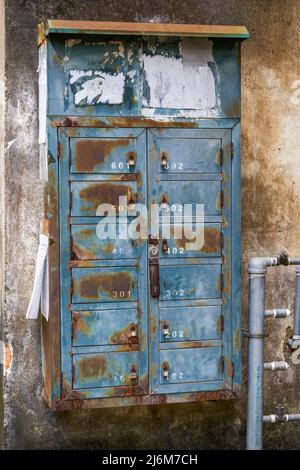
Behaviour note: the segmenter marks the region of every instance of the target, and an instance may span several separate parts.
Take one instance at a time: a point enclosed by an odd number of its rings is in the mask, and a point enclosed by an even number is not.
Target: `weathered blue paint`
[[[118,259],[126,257],[128,259],[134,259],[138,258],[139,244],[137,240],[122,239],[120,238],[121,230],[119,225],[116,225],[116,231],[117,237],[115,240],[107,239],[100,239],[97,235],[97,224],[81,225],[77,225],[73,224],[71,228],[72,244],[73,257],[80,260]],[[104,233],[107,224],[102,224],[103,228],[100,233]]]
[[[217,223],[209,222],[207,217],[204,217],[204,221],[205,225],[198,223],[191,223],[192,230],[200,239],[203,229],[204,231],[204,235],[203,246],[202,244],[192,250],[186,250],[184,237],[185,233],[191,237],[191,230],[186,228],[186,232],[175,220],[170,230],[171,238],[167,240],[167,250],[163,251],[165,241],[161,233],[160,235],[159,246],[161,255],[166,259],[175,258],[189,258],[221,256],[221,247],[222,227],[221,223]],[[175,239],[175,234],[182,234],[183,239]]]
[[[167,311],[170,303],[177,314],[181,315],[181,331],[188,330],[190,322],[186,301],[198,302],[205,298],[206,305],[212,306],[215,299],[222,303],[219,315],[218,333],[222,339],[221,345],[217,343],[214,348],[208,348],[207,354],[211,354],[212,362],[217,355],[221,372],[217,380],[225,380],[219,387],[231,386],[232,378],[231,282],[230,278],[231,272],[231,168],[232,162],[230,149],[231,131],[227,129],[221,130],[168,130],[150,130],[149,137],[148,159],[150,180],[149,189],[149,200],[153,203],[159,202],[164,194],[170,206],[178,201],[182,204],[196,203],[204,204],[206,217],[204,221],[206,242],[211,235],[212,246],[218,245],[218,249],[211,248],[212,253],[188,250],[176,256],[160,252],[160,299],[150,299],[151,303],[150,331],[156,331],[151,340],[152,388],[153,393],[162,393],[160,379],[162,373],[161,364],[162,337],[166,328],[171,331],[169,323],[165,324],[160,310]],[[167,141],[168,148],[180,147],[181,151],[176,162],[185,165],[185,148],[187,152],[188,167],[193,167],[194,171],[178,176],[178,167],[174,168],[170,165],[162,170],[158,170],[162,153],[168,154],[164,146]],[[203,170],[189,157],[192,148],[197,149],[196,156],[201,155],[202,141],[207,152],[207,162]],[[192,389],[201,390],[206,377],[199,372]],[[215,230],[207,221],[211,217],[220,217],[219,230]],[[169,375],[163,384],[168,386],[168,394],[172,389]],[[180,216],[180,210],[176,206],[173,211],[174,217]],[[191,363],[187,368],[186,375],[194,366],[192,358]],[[176,342],[181,352],[184,340]],[[221,244],[220,230],[223,234],[223,248]],[[175,240],[167,247],[171,250],[174,246]],[[213,173],[206,172],[208,168],[215,169]],[[179,392],[178,386],[173,385],[175,392]],[[193,351],[198,351],[196,342]],[[211,390],[211,384],[207,384],[207,388]],[[186,315],[186,320],[182,315],[183,311]],[[194,341],[202,339],[200,335]],[[206,346],[201,344],[199,350]],[[188,139],[192,139],[191,145]],[[224,195],[220,197],[222,190]]]
[[[136,309],[123,309],[121,316],[119,310],[91,311],[73,311],[72,316],[72,346],[94,346],[116,344],[127,344],[132,340],[138,339],[138,317]],[[134,337],[132,334],[134,331]]]
[[[160,364],[162,372],[164,363],[169,364],[169,377],[167,381],[164,377],[161,371],[160,382],[161,385],[170,384],[181,384],[185,382],[193,383],[201,381],[211,381],[220,380],[222,373],[220,369],[220,362],[221,348],[213,348],[205,348],[193,349],[183,349],[163,350],[160,354]],[[195,392],[198,387],[193,386]],[[174,387],[174,391],[177,392],[176,387]]]
[[[49,73],[49,115],[94,116],[158,116],[185,117],[240,118],[240,80],[239,41],[232,39],[225,40],[217,38],[172,38],[163,38],[155,37],[142,39],[125,36],[95,38],[92,42],[89,37],[69,37],[63,41],[59,36],[53,36],[51,43],[48,63]],[[161,57],[170,60],[170,65],[175,67],[173,75],[174,83],[176,83],[176,73],[181,73],[180,61],[188,67],[190,75],[205,65],[202,58],[197,57],[197,48],[204,46],[208,48],[206,66],[211,75],[215,90],[204,107],[195,108],[191,105],[185,110],[180,109],[176,103],[176,96],[167,100],[167,107],[158,105],[160,98],[149,100],[156,95],[164,100],[168,92],[163,85],[152,90],[145,69],[144,58],[150,56]],[[187,49],[195,50],[195,55],[184,57],[183,42],[189,41]],[[185,93],[191,93],[190,88],[186,87]]]
[[[58,296],[60,304],[54,309],[55,321],[43,355],[45,379],[50,368],[54,376],[47,388],[47,399],[54,409],[71,408],[73,399],[82,406],[106,406],[144,403],[188,401],[214,397],[228,398],[239,396],[241,379],[240,310],[240,168],[239,155],[240,79],[239,42],[232,39],[135,37],[127,36],[67,36],[51,35],[48,41],[48,137],[49,159],[48,202],[52,200],[52,210],[46,210],[55,262],[60,264],[60,277],[52,262],[53,273],[60,290],[59,296],[50,274],[51,296]],[[204,204],[204,246],[195,250],[188,250],[183,246],[187,240],[168,240],[166,244],[162,235],[157,243],[160,280],[160,296],[155,298],[150,295],[147,240],[100,240],[96,232],[106,220],[96,212],[100,203],[116,203],[119,195],[134,199],[130,215],[132,221],[137,214],[136,203],[165,203],[164,217],[171,211],[171,218],[180,217],[183,204]],[[202,80],[202,66],[210,80],[210,92],[202,94],[205,87],[195,90],[195,107],[183,106],[191,98],[184,84],[187,64],[196,80]],[[155,74],[155,67],[164,62],[160,70],[174,69],[169,89]],[[49,357],[54,330],[60,339],[53,357]],[[178,85],[178,100],[171,93]],[[119,222],[122,214],[118,209],[116,215]],[[167,165],[161,165],[162,153]],[[168,377],[163,374],[167,365]]]
[[[106,182],[102,181],[82,182],[71,182],[71,190],[72,198],[71,215],[78,217],[83,216],[90,217],[96,216],[98,207],[102,204],[110,204],[116,207],[116,212],[119,213],[119,206],[118,208],[119,197],[124,197],[129,200],[130,195],[135,195],[137,192],[137,182]],[[132,215],[136,214],[136,210],[131,210]]]
[[[216,306],[198,307],[185,307],[181,308],[179,306],[174,308],[166,307],[160,309],[160,320],[161,336],[160,341],[168,343],[188,341],[210,340],[221,339],[221,307]],[[165,336],[163,331],[165,326],[168,328],[169,332]]]
[[[97,236],[97,224],[90,224],[92,216],[96,216],[97,206],[101,203],[117,202],[110,199],[115,188],[128,188],[135,194],[142,194],[141,200],[145,199],[145,131],[127,131],[127,138],[138,138],[135,143],[136,161],[134,172],[129,175],[135,181],[123,182],[119,171],[115,178],[112,173],[104,172],[102,181],[97,181],[97,174],[92,174],[93,181],[81,181],[82,173],[76,174],[77,179],[69,183],[69,176],[74,167],[70,166],[70,158],[76,146],[68,135],[68,129],[62,129],[61,134],[60,182],[61,188],[61,217],[66,224],[61,235],[61,245],[63,253],[61,267],[61,277],[66,286],[62,295],[62,363],[64,380],[72,389],[80,388],[80,380],[77,376],[79,362],[81,378],[85,365],[87,369],[83,383],[88,387],[93,386],[93,380],[90,376],[91,364],[100,364],[102,356],[97,355],[94,361],[84,361],[85,355],[95,353],[106,337],[106,344],[116,344],[115,348],[102,345],[101,350],[112,351],[109,357],[108,377],[118,365],[118,357],[124,361],[129,355],[121,356],[117,353],[124,342],[120,329],[125,329],[127,349],[137,349],[136,358],[138,394],[147,386],[147,324],[146,293],[142,291],[142,287],[146,282],[144,278],[146,274],[142,267],[146,262],[146,246],[142,240],[136,242],[129,252],[119,250],[128,248],[128,242],[119,240],[121,244],[114,246],[111,240],[100,240]],[[101,158],[109,164],[114,161],[110,159],[111,143],[114,139],[113,148],[116,153],[113,158],[124,155],[124,147],[117,138],[124,136],[124,131],[93,130],[80,133],[82,137],[99,142],[105,144]],[[90,340],[88,334],[81,334],[79,345],[74,339],[78,333],[73,320],[83,314],[82,311],[91,313],[94,340]],[[85,167],[81,168],[90,173],[89,165],[99,159],[99,150],[88,158],[85,152]],[[118,316],[112,315],[107,323],[103,310],[97,313],[98,306],[102,301],[106,306],[108,315],[117,309]],[[107,382],[105,372],[103,379],[106,388],[105,394],[109,393],[109,389],[120,385],[118,380]],[[128,325],[129,313],[135,316],[135,323]],[[85,332],[89,331],[87,321],[80,324]],[[70,193],[65,197],[64,187],[70,184]],[[125,380],[124,385],[125,389],[120,390],[120,395],[127,394],[126,388],[128,384]],[[96,259],[100,257],[107,260],[104,267]],[[100,328],[103,340],[94,338]],[[80,215],[84,215],[87,225],[82,226]],[[84,191],[96,188],[96,193],[85,194]],[[94,261],[94,266],[86,266],[86,260]],[[72,363],[72,354],[75,354],[76,361]],[[89,304],[94,306],[94,310],[90,311]],[[99,390],[99,398],[104,392]],[[73,194],[71,203],[69,194]],[[134,324],[134,333],[130,330]],[[96,217],[98,224],[101,217]],[[111,252],[117,250],[116,256]],[[95,348],[87,350],[87,346]],[[118,261],[115,265],[114,256]],[[121,317],[124,309],[124,318]],[[85,313],[86,319],[90,317]],[[80,356],[78,349],[80,343]]]
[[[136,381],[130,378],[130,374],[133,367],[138,377],[138,363],[139,361],[137,352],[125,352],[123,353],[93,354],[74,354],[73,358],[74,374],[74,379],[73,386],[75,390],[80,389],[110,387],[119,387],[123,386],[132,387]],[[122,395],[122,388],[119,393]]]

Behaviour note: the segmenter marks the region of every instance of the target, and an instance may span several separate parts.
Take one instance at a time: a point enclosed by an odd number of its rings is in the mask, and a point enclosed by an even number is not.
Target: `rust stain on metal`
[[[229,208],[229,195],[227,190],[225,191],[224,192],[224,203],[226,208]]]
[[[239,351],[241,346],[241,333],[239,329],[237,329],[234,334],[233,340],[233,344],[234,350],[235,350]]]
[[[87,210],[92,210],[96,211],[100,204],[112,204],[118,211],[119,205],[119,198],[122,196],[129,198],[132,193],[132,189],[128,186],[110,182],[104,183],[100,182],[102,183],[89,185],[87,188],[81,190],[79,194],[81,198],[89,202],[89,206]]]
[[[216,344],[212,341],[185,341],[181,342],[177,342],[177,346],[183,349],[187,349],[202,348],[214,347],[215,345]]]
[[[108,273],[104,273],[96,274],[84,277],[80,279],[80,295],[84,298],[97,299],[99,296],[99,291],[105,292],[111,297],[113,296],[113,292],[124,292],[124,298],[128,298],[130,296],[130,292],[133,287],[133,282],[132,275],[128,272],[122,272]]]
[[[58,202],[57,183],[55,168],[54,164],[48,164],[48,182],[45,187],[44,204],[44,216],[48,221],[48,232],[49,236],[54,242],[48,247],[49,261],[49,273],[51,273],[51,281],[49,284],[49,302],[51,306],[51,314],[48,321],[42,316],[41,324],[42,330],[43,368],[43,393],[49,402],[52,388],[59,388],[61,376],[60,359],[60,339],[58,333],[60,326],[60,313],[59,294],[60,290],[59,267],[59,247]]]
[[[124,328],[114,333],[109,339],[110,343],[115,344],[128,344],[129,346],[138,344],[138,326],[135,324],[129,324]],[[134,337],[132,334],[133,330],[136,334]]]
[[[136,174],[137,186],[139,188],[141,188],[143,183],[143,177],[140,171],[138,170]]]
[[[216,209],[220,210],[222,209],[223,199],[223,193],[221,190],[218,194],[216,204]]]
[[[89,246],[89,250],[82,246],[79,246],[77,241],[76,243],[73,238],[72,243],[72,260],[96,259],[96,248],[95,244],[90,244]],[[95,231],[92,229],[85,229],[80,232],[80,240],[88,239],[89,238],[93,236]]]
[[[222,148],[219,148],[217,152],[216,153],[215,162],[217,165],[221,165],[222,163]]]
[[[102,249],[103,253],[107,254],[111,254],[113,251],[115,247],[115,245],[114,241],[111,240],[107,243],[103,244]]]
[[[54,119],[50,122],[52,127],[65,127],[74,128],[74,132],[70,129],[68,132],[71,137],[77,135],[77,131],[75,128],[84,126],[85,127],[92,127],[111,128],[118,127],[122,128],[133,127],[144,127],[148,128],[152,127],[165,128],[174,127],[174,123],[179,128],[197,128],[198,126],[197,122],[192,120],[188,121],[183,120],[183,121],[176,120],[176,122],[172,120],[168,121],[163,121],[149,118],[137,117],[110,117],[105,119],[101,118],[85,117],[78,118],[76,117],[69,117],[62,119]]]
[[[93,172],[96,166],[104,163],[114,150],[121,147],[126,147],[132,142],[128,139],[90,139],[82,140],[83,139],[76,141],[75,148],[75,168],[77,172]]]
[[[224,363],[226,372],[227,370],[227,374],[229,377],[233,377],[233,365],[231,361],[228,357],[224,357]]]
[[[103,408],[110,408],[113,406],[129,406],[150,405],[159,404],[207,401],[232,400],[240,398],[240,392],[236,386],[234,393],[229,389],[207,392],[197,392],[182,394],[172,394],[166,395],[158,394],[144,395],[145,391],[137,387],[135,388],[137,396],[133,396],[130,389],[133,387],[117,387],[117,389],[107,391],[106,397],[101,399],[87,399],[83,393],[79,392],[70,392],[68,397],[63,400],[55,402],[51,407],[53,411],[66,411],[75,409],[78,402],[78,408],[84,409]]]
[[[219,315],[216,321],[216,331],[219,336],[223,335],[222,334],[222,324],[223,322],[222,315]]]
[[[64,381],[62,385],[61,392],[61,397],[55,400],[51,408],[55,411],[62,411],[66,409],[71,410],[77,410],[83,408],[84,398],[85,400],[86,396],[84,392],[74,391],[70,385]]]
[[[88,337],[93,335],[93,332],[91,328],[86,320],[87,318],[92,316],[91,312],[86,311],[88,312],[73,312],[73,325],[74,339],[76,339],[78,331],[82,332],[85,336],[89,336]]]
[[[219,251],[220,249],[220,245],[221,237],[220,230],[214,227],[208,227],[210,228],[205,228],[204,235],[204,245],[201,251],[207,253],[215,253]]]
[[[203,247],[197,250],[207,254],[216,253],[220,251],[220,247],[221,237],[220,230],[215,227],[205,227],[204,232],[204,243]],[[186,249],[186,244],[191,243],[194,239],[199,237],[203,228],[201,225],[194,233],[192,228],[186,227],[184,229],[181,239],[174,239],[175,243],[178,248]],[[171,226],[171,233],[174,237],[174,226]]]
[[[123,181],[136,181],[137,179],[137,175],[135,174],[132,173],[128,174],[122,174],[120,178]]]
[[[238,100],[234,97],[232,97],[232,99],[230,101],[230,105],[225,107],[224,110],[227,117],[232,118],[238,117],[240,114],[240,105]]]
[[[225,281],[224,290],[227,295],[230,295],[231,291],[230,273],[230,272],[231,271],[227,270],[225,276]]]
[[[155,336],[157,329],[157,325],[158,327],[157,323],[156,316],[151,313],[150,314],[151,327],[151,331],[154,337]]]
[[[80,358],[77,364],[78,370],[78,375],[79,381],[82,377],[84,379],[88,378],[91,379],[98,379],[102,378],[107,370],[107,362],[105,357],[101,355],[97,355],[99,356],[95,356],[87,358]]]

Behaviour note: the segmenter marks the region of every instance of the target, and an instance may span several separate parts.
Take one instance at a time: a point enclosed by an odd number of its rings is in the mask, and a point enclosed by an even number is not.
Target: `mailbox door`
[[[150,305],[149,320],[150,342],[150,373],[151,393],[172,393],[205,391],[222,389],[231,387],[230,367],[231,361],[231,279],[230,263],[231,241],[231,157],[230,153],[231,131],[227,129],[157,129],[149,131],[148,144],[149,204],[160,204],[158,256],[149,263],[150,283],[157,283],[156,290],[150,285],[149,291]],[[204,216],[197,221],[194,213],[185,212],[186,204],[199,204],[204,206]],[[169,219],[171,227],[170,239],[166,226]],[[150,242],[155,244],[155,232]],[[154,271],[153,262],[156,270],[155,276],[151,275]],[[180,237],[180,226],[184,231]]]
[[[232,347],[231,284],[231,129],[122,129],[60,128],[59,133],[60,157],[60,226],[61,248],[61,310],[63,386],[86,398],[209,391],[232,388],[231,351]],[[146,203],[150,215],[152,204],[160,205],[158,232],[137,240],[124,235],[123,209],[119,202],[120,195],[129,203],[129,223],[140,214],[137,203]],[[190,204],[195,212],[196,203],[204,207],[203,218],[197,219],[194,212],[186,214],[185,207]],[[101,204],[111,204],[115,209],[115,214],[98,211]],[[109,225],[115,215],[115,238],[111,232],[104,236]]]
[[[60,200],[61,280],[62,289],[61,302],[62,360],[63,388],[86,398],[138,395],[148,393],[148,344],[147,321],[147,241],[119,237],[124,227],[122,216],[123,209],[118,201],[121,195],[129,205],[129,219],[136,215],[135,205],[146,200],[146,131],[142,129],[123,129],[61,128],[59,132],[60,158]],[[113,205],[116,214],[99,209],[100,204]],[[114,215],[116,223],[109,226],[115,227],[115,236],[110,232],[106,232]]]

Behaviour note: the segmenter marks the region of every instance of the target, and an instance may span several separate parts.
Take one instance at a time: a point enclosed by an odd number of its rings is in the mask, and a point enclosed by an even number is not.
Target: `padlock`
[[[165,195],[162,195],[161,200],[161,209],[164,210],[168,210],[169,207],[167,199]]]
[[[163,368],[163,378],[168,379],[169,377],[169,370],[167,365],[164,365]]]
[[[134,194],[131,193],[129,196],[128,201],[128,209],[130,210],[134,210],[135,208],[135,198]]]
[[[164,323],[163,328],[163,334],[166,338],[167,337],[170,335],[170,331],[167,323]]]
[[[167,167],[168,163],[167,156],[165,152],[162,152],[161,154],[161,158],[160,162],[162,167],[165,168]]]
[[[130,329],[130,333],[131,337],[136,337],[137,335],[137,333],[135,325],[132,325]]]
[[[165,238],[162,242],[162,252],[166,254],[170,251],[169,250],[168,243],[166,239]]]
[[[131,380],[135,380],[137,378],[137,374],[136,370],[135,365],[132,365],[131,368],[130,374],[130,378]]]
[[[131,167],[135,166],[136,163],[135,158],[135,154],[132,152],[130,152],[128,162],[128,166]]]

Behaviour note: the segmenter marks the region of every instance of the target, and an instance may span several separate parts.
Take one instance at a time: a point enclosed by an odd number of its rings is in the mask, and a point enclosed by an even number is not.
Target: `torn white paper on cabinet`
[[[48,312],[49,308],[47,305],[47,291],[48,287],[44,285],[48,278],[48,271],[45,275],[45,271],[48,270],[48,263],[47,259],[48,253],[49,237],[46,235],[40,234],[40,238],[38,251],[36,263],[36,267],[34,283],[33,290],[26,316],[26,318],[31,319],[36,319],[38,316],[40,301],[42,296],[42,301],[43,305],[42,308],[42,312],[46,319],[48,319]]]

